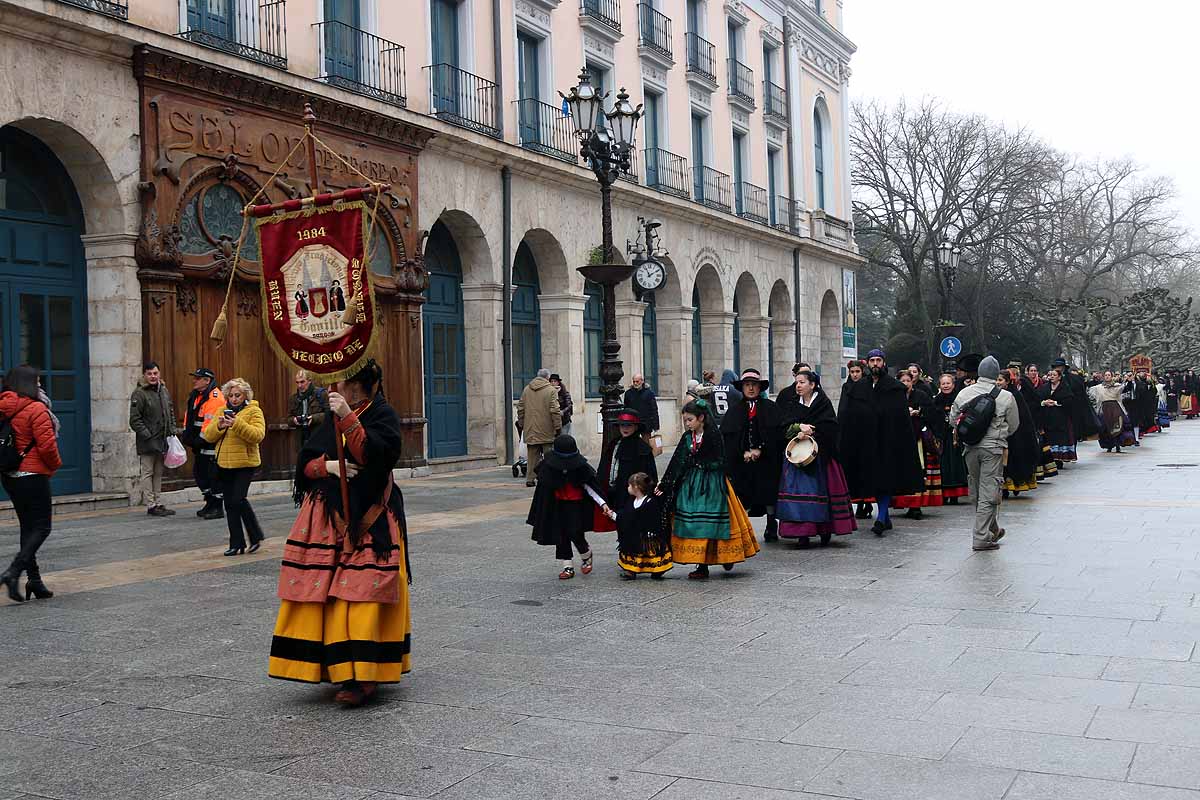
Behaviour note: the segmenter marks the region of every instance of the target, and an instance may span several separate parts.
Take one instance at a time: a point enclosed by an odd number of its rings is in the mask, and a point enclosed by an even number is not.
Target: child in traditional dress
[[[637,472],[630,477],[627,484],[628,501],[619,512],[610,515],[616,522],[618,537],[618,562],[622,570],[619,577],[623,580],[634,580],[639,573],[649,573],[653,579],[662,579],[664,575],[673,565],[669,539],[663,534],[662,519],[662,501],[652,495],[656,482],[650,475],[644,472]]]
[[[594,529],[592,503],[600,506],[606,515],[611,511],[601,495],[594,470],[579,452],[574,437],[561,434],[555,439],[551,450],[537,468],[537,484],[527,521],[533,528],[532,539],[540,545],[556,546],[556,556],[562,563],[559,580],[572,579],[575,574],[572,545],[581,557],[581,572],[586,575],[593,570],[593,554],[584,535]]]

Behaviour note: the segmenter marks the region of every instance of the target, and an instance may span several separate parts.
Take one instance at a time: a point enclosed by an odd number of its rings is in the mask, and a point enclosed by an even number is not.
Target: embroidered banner
[[[270,206],[254,207],[262,271],[262,316],[269,340],[280,357],[329,383],[355,374],[369,354],[376,330],[376,311],[364,247],[368,206],[361,200],[322,205],[320,196],[315,205],[272,212]],[[350,307],[355,319],[347,319],[347,299],[358,298]]]

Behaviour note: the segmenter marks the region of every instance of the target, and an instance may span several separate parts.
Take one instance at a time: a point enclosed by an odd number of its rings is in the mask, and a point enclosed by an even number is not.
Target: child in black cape
[[[622,569],[620,576],[622,580],[634,580],[639,573],[649,573],[653,579],[662,579],[664,575],[673,565],[669,536],[663,534],[662,499],[652,495],[657,481],[645,472],[638,472],[629,477],[627,484],[628,500],[615,516],[618,535],[619,564]]]
[[[526,523],[533,527],[532,540],[543,546],[555,546],[557,558],[563,562],[559,580],[571,579],[575,575],[572,546],[579,552],[581,559],[581,572],[586,575],[593,570],[593,554],[584,535],[593,528],[592,502],[601,507],[606,515],[611,511],[601,495],[594,470],[578,450],[575,440],[569,435],[560,435],[554,441],[552,449],[537,468],[537,486]]]

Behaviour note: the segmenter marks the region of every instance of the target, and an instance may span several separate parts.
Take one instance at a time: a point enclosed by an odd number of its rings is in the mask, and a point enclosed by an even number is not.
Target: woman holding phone
[[[247,497],[250,483],[254,473],[261,464],[259,446],[266,433],[265,417],[253,395],[252,387],[243,378],[233,378],[221,388],[227,404],[220,409],[203,429],[202,435],[205,440],[216,445],[216,460],[218,468],[218,480],[223,488],[224,505],[229,533],[229,547],[224,553],[225,557],[246,553],[246,533],[250,540],[249,553],[259,550],[264,535]]]

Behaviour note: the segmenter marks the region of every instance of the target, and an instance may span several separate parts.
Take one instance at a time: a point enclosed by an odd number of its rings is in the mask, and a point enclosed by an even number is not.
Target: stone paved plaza
[[[1086,444],[1082,461],[1033,494],[1003,506],[1008,536],[998,553],[971,553],[967,509],[946,507],[922,522],[901,521],[884,540],[860,532],[827,548],[772,545],[728,576],[718,570],[708,583],[687,581],[679,567],[663,582],[619,582],[611,534],[592,539],[601,554],[596,573],[560,583],[551,550],[534,546],[523,523],[528,490],[501,469],[405,482],[412,531],[414,671],[367,709],[345,710],[330,703],[332,690],[269,680],[264,672],[273,618],[276,563],[293,510],[287,497],[256,500],[271,539],[258,555],[223,559],[224,523],[198,523],[190,506],[164,522],[127,511],[59,521],[42,557],[55,599],[0,608],[0,799],[214,798],[331,800],[425,798],[795,799],[1005,798],[1009,800],[1177,800],[1200,797],[1200,424],[1180,422],[1135,452],[1109,456]],[[7,557],[16,539],[10,524],[0,531]]]

